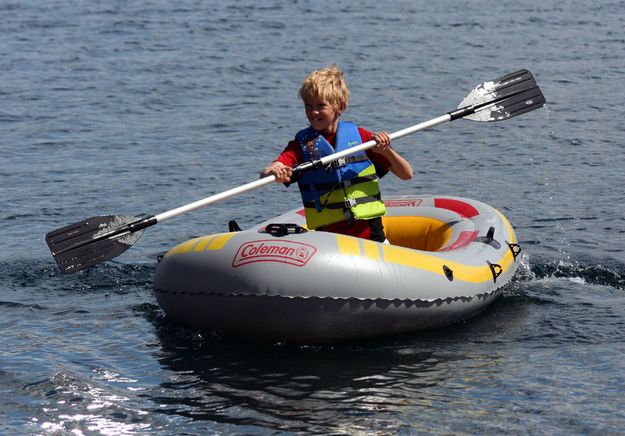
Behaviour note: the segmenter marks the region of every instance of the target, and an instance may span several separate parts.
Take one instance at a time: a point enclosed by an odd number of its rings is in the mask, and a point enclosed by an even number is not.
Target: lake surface
[[[324,0],[314,2],[242,1],[238,2],[26,0],[0,3],[0,201],[0,232],[3,248],[0,258],[0,434],[366,434],[621,433],[625,431],[625,93],[625,3],[617,1],[452,2],[364,1],[350,6]],[[501,210],[514,225],[523,248],[522,267],[502,297],[484,313],[461,324],[439,331],[336,346],[313,347],[243,342],[197,334],[169,323],[151,291],[157,256],[189,237],[226,230],[230,218],[245,228],[299,205],[298,191],[275,184],[149,228],[135,246],[114,261],[68,277],[59,273],[43,239],[46,232],[97,214],[156,214],[256,179],[258,173],[307,122],[297,92],[305,74],[333,62],[343,68],[353,93],[345,118],[369,129],[395,131],[451,111],[475,85],[521,68],[532,70],[548,101],[548,107],[498,124],[460,120],[397,141],[394,146],[414,165],[415,177],[406,183],[386,176],[381,185],[385,194],[447,194],[479,199]]]

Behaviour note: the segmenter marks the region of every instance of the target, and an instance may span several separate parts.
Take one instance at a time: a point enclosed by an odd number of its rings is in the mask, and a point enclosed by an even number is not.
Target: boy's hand
[[[276,182],[281,183],[286,183],[290,182],[290,178],[292,173],[292,169],[286,166],[280,162],[276,161],[262,170],[261,173],[261,177],[265,177],[273,174],[276,178]]]
[[[372,135],[372,139],[378,143],[373,147],[372,151],[383,153],[388,151],[391,145],[391,139],[388,133],[383,131],[384,132],[378,132]]]

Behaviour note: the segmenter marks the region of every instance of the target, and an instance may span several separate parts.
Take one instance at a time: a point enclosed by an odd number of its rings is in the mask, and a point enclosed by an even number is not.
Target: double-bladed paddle
[[[254,181],[156,215],[143,218],[124,215],[95,216],[48,233],[45,238],[54,258],[62,272],[69,274],[112,259],[120,255],[138,240],[144,229],[176,216],[269,184],[275,181],[275,176],[271,175]],[[450,121],[462,118],[483,122],[504,120],[542,107],[546,101],[531,73],[526,70],[521,70],[502,77],[480,84],[469,93],[455,110],[433,119],[390,134],[391,140]],[[305,162],[292,169],[294,176],[311,169],[321,167],[353,154],[375,147],[376,141],[369,141],[354,147],[323,157],[317,160]]]

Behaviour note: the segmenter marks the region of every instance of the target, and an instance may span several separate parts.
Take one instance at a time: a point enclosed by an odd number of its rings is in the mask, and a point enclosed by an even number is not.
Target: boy
[[[279,183],[291,183],[291,168],[306,161],[319,158],[374,139],[378,144],[366,151],[346,158],[344,163],[305,172],[297,180],[304,205],[308,228],[360,237],[384,243],[385,236],[381,218],[386,212],[378,186],[378,178],[390,171],[402,180],[409,180],[413,174],[411,165],[391,147],[391,140],[387,132],[372,133],[349,122],[339,122],[339,118],[346,109],[349,99],[349,90],[341,70],[335,64],[313,72],[304,79],[299,95],[305,106],[305,113],[311,126],[297,133],[295,139],[290,142],[274,162],[261,171],[261,178],[273,174]]]

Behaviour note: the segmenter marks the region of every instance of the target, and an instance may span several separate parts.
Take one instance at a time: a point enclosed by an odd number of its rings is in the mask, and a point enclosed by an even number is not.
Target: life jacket
[[[324,167],[304,172],[299,178],[298,183],[304,206],[308,229],[315,229],[330,224],[346,220],[350,222],[355,219],[369,219],[381,216],[387,212],[380,195],[379,182],[374,164],[368,159],[367,154],[363,151],[339,160]],[[336,138],[336,149],[321,135],[311,127],[298,132],[296,136],[305,161],[314,160],[361,144],[362,140],[355,124],[347,122],[339,122]]]

